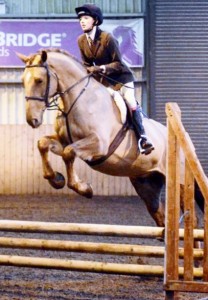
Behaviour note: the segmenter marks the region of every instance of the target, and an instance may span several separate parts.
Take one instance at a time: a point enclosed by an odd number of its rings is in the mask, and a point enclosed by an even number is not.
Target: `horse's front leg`
[[[57,189],[63,188],[65,185],[65,180],[64,176],[60,173],[53,170],[48,157],[49,151],[49,150],[55,154],[61,156],[63,155],[63,147],[59,141],[58,140],[57,135],[52,135],[50,136],[46,136],[41,138],[38,142],[38,148],[41,156],[42,162],[43,173],[43,177],[48,180],[52,187],[56,188]]]
[[[91,135],[72,144],[64,148],[63,157],[63,159],[66,165],[66,169],[68,178],[68,182],[67,184],[69,188],[70,188],[79,194],[84,196],[88,198],[90,198],[93,196],[93,192],[91,184],[81,181],[74,169],[74,162],[76,155],[80,158],[85,161],[87,160],[91,160],[94,158],[101,156],[105,154],[103,150],[107,151],[107,146],[105,150],[104,144],[99,139],[96,134],[91,134]]]
[[[91,185],[88,183],[83,182],[78,176],[74,168],[74,162],[76,155],[73,148],[71,146],[67,146],[64,150],[63,160],[64,160],[66,167],[67,174],[68,180],[67,184],[69,188],[73,190],[77,193],[83,196],[88,198],[92,198],[93,194],[93,191]]]

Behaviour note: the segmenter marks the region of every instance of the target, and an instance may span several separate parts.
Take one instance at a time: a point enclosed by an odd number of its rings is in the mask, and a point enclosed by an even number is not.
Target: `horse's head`
[[[48,105],[48,99],[57,92],[58,84],[58,80],[56,74],[52,71],[47,62],[47,51],[43,51],[37,54],[28,56],[26,56],[17,52],[17,56],[25,63],[25,69],[22,78],[23,83],[25,91],[26,105],[26,117],[28,124],[34,128],[38,127],[42,124],[43,118],[43,114],[45,110]]]

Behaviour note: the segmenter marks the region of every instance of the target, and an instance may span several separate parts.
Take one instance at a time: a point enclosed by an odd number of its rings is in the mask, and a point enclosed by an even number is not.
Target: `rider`
[[[80,24],[84,34],[80,35],[78,39],[78,43],[80,50],[83,62],[89,72],[94,74],[95,78],[107,87],[111,87],[115,90],[119,90],[127,103],[132,115],[133,123],[135,128],[136,134],[139,138],[138,145],[140,152],[147,155],[154,149],[153,145],[147,138],[142,122],[141,108],[139,106],[135,98],[134,89],[134,78],[132,73],[128,67],[122,62],[120,53],[117,42],[112,36],[111,34],[101,30],[98,26],[103,23],[103,17],[101,9],[93,4],[85,4],[74,9],[80,21]]]

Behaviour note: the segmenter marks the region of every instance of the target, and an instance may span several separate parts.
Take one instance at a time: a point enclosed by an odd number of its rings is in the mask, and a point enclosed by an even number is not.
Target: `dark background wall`
[[[148,68],[149,72],[149,92],[151,116],[164,123],[166,122],[164,106],[166,102],[177,102],[181,108],[183,124],[193,140],[197,154],[207,174],[208,172],[207,148],[208,144],[208,122],[207,118],[208,106],[208,1],[204,0],[197,1],[181,0],[151,0],[148,2],[149,38],[149,64]]]

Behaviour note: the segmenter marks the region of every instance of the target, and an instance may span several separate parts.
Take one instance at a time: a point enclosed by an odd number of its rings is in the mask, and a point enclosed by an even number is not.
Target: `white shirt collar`
[[[87,40],[89,36],[94,42],[96,32],[97,26],[94,26],[92,30],[88,33],[86,33],[86,34]]]

